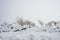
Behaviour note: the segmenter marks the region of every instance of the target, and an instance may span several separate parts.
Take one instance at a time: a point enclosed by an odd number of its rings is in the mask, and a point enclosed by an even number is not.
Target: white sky
[[[45,22],[52,20],[60,20],[60,0],[0,0],[0,22],[7,20],[12,20],[18,16],[21,17],[25,18],[30,20],[37,21],[37,19],[40,19]]]

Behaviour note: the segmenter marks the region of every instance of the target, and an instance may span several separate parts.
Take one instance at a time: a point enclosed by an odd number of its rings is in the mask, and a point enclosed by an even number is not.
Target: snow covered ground
[[[60,30],[58,31],[57,29],[57,32],[55,27],[55,29],[53,28],[45,28],[35,27],[31,27],[33,28],[28,28],[25,30],[23,30],[15,32],[11,31],[12,32],[4,32],[0,33],[0,40],[60,40]],[[48,29],[49,29],[49,30],[48,31]]]

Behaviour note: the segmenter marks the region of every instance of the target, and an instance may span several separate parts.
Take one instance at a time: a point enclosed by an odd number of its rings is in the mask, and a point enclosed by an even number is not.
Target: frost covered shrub
[[[42,28],[40,28],[42,32],[60,32],[60,22],[58,21],[51,21],[45,24],[43,24],[45,23],[40,20],[38,21],[41,27]]]
[[[57,22],[53,21],[49,22],[46,24],[46,26],[51,27],[58,25],[57,24]]]
[[[5,22],[0,25],[0,32],[9,32],[15,30],[14,28],[16,28],[12,25],[14,24],[10,24],[5,21]]]
[[[46,24],[44,25],[50,27],[55,27],[60,26],[60,22],[58,21],[51,21]]]
[[[8,23],[6,21],[4,22],[0,25],[0,34],[1,32],[11,32],[12,31],[12,32],[17,32],[17,31],[26,30],[27,28],[32,28],[33,27],[33,28],[36,27],[35,23],[31,21],[28,20],[25,20],[23,18],[18,18],[16,19],[16,22],[12,23],[12,24]],[[39,28],[40,31],[42,31],[42,32],[60,32],[60,22],[59,21],[56,22],[56,21],[51,21],[45,24],[44,22],[41,21],[41,20],[38,20],[38,21],[41,27]],[[33,26],[34,26],[34,27]]]
[[[47,27],[55,27],[60,26],[60,21],[51,21],[47,23],[45,23],[40,20],[38,20],[38,21],[40,25],[40,26]]]
[[[17,18],[16,23],[17,21],[18,25],[23,26],[29,26],[27,27],[35,26],[35,23],[32,22],[28,20],[24,20],[21,18]]]
[[[32,26],[36,26],[34,25],[36,24],[28,20],[24,20],[21,18],[17,18],[16,22],[9,24],[11,23],[6,22],[6,21],[1,24],[0,25],[0,33],[3,32],[9,32],[14,31],[12,32],[16,31],[15,32],[17,31],[24,30],[30,27],[31,29]]]

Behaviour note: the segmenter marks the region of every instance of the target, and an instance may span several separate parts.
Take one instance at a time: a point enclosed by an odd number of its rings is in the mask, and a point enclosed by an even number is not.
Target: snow
[[[49,28],[49,31],[47,27],[44,28],[42,27],[43,28],[39,27],[35,26],[35,27],[28,28],[25,30],[23,30],[15,32],[11,31],[12,32],[4,32],[0,33],[0,40],[60,40],[60,31],[59,33],[57,29],[57,32],[53,30],[54,28]],[[45,29],[48,31],[43,31]],[[55,28],[55,29],[56,29],[57,28]],[[50,32],[50,30],[51,30],[51,31]]]
[[[34,25],[36,26],[23,25],[24,26],[19,25],[16,23],[10,23],[12,24],[5,22],[1,24],[0,27],[0,40],[60,40],[60,26],[46,26],[44,25],[40,26]]]

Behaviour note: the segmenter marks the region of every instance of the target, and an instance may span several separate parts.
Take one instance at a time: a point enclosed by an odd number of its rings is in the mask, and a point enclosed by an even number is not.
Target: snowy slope
[[[28,29],[15,32],[6,32],[2,33],[4,32],[0,33],[0,40],[60,40],[60,32],[55,32],[43,31],[45,29],[47,30],[47,28],[42,29],[43,28],[35,27],[31,27],[33,28],[28,28]],[[52,31],[53,31],[53,30],[52,29]]]

